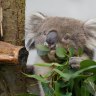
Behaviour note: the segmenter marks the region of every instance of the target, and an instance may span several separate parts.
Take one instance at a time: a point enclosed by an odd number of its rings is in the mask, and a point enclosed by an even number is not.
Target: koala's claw
[[[72,69],[79,69],[80,67],[80,62],[83,60],[79,57],[71,57],[69,60],[69,64]]]

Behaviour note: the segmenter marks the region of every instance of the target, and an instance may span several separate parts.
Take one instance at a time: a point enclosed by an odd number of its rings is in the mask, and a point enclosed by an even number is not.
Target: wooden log
[[[18,56],[19,50],[23,47],[21,46],[17,46],[4,42],[0,41],[0,62],[4,62],[5,63],[6,61],[6,64],[10,63],[15,64],[19,64],[18,60]]]

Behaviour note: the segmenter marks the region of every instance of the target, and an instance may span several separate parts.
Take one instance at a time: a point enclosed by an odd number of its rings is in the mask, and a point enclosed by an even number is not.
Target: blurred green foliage
[[[57,47],[56,50],[56,54],[58,58],[61,58],[65,61],[61,64],[57,63],[58,62],[54,63],[48,63],[40,64],[36,64],[36,66],[43,66],[50,67],[54,66],[52,70],[43,76],[35,75],[24,74],[28,77],[33,78],[34,78],[40,81],[42,84],[45,94],[45,96],[96,96],[96,62],[91,60],[85,60],[80,63],[80,67],[79,69],[74,71],[74,69],[71,69],[69,65],[69,58],[73,56],[75,51],[74,52],[74,48],[69,48],[71,49],[67,50],[62,47]],[[83,52],[80,48],[78,51],[78,56],[82,55],[83,53]],[[42,53],[46,51],[48,52],[49,50],[43,47]],[[40,47],[39,50],[40,52],[40,48],[42,49],[41,45]],[[51,79],[46,79],[49,78]],[[25,96],[24,94],[23,96]],[[28,96],[30,96],[29,94]]]

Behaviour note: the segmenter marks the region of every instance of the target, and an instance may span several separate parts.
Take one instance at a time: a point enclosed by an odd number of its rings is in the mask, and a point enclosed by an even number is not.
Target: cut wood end
[[[7,63],[15,64],[19,64],[18,59],[19,50],[23,47],[21,46],[17,46],[4,42],[0,41],[0,62],[2,63],[9,64]]]

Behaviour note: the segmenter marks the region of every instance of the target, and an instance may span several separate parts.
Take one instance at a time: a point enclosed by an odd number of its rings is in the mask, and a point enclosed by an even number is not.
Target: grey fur
[[[59,40],[58,42],[61,43],[62,43],[62,44],[65,48],[70,47],[70,46],[75,48],[77,50],[79,48],[83,48],[87,47],[86,44],[87,38],[88,40],[90,36],[91,37],[95,39],[96,41],[96,38],[94,38],[94,34],[93,36],[90,32],[87,31],[88,27],[85,23],[84,25],[84,22],[76,19],[63,17],[45,17],[45,19],[43,19],[37,16],[33,15],[31,18],[30,23],[28,26],[30,27],[25,33],[25,46],[28,47],[26,48],[30,50],[30,47],[27,46],[30,45],[28,41],[32,39],[34,36],[35,38],[35,43],[37,44],[39,43],[44,44],[45,41],[46,39],[47,34],[51,31],[54,30],[57,32]],[[41,40],[44,39],[45,39],[45,40]],[[69,38],[68,36],[69,34]],[[67,37],[67,41],[66,39]],[[32,43],[31,41],[30,43]],[[88,47],[87,49],[89,49]],[[39,38],[41,39],[38,39]]]

